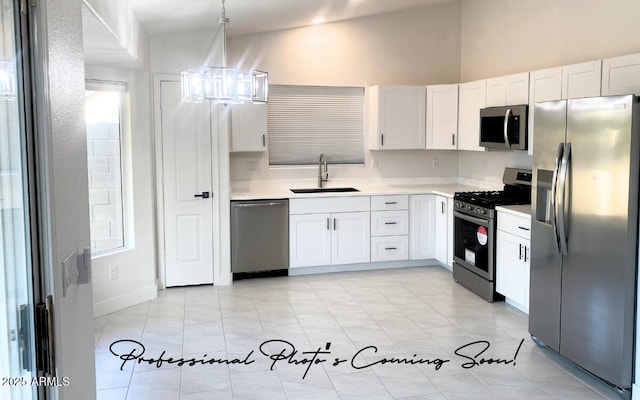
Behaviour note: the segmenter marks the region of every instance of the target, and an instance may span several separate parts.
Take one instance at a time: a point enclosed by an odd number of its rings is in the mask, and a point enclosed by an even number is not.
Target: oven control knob
[[[479,213],[481,213],[481,209],[480,208],[476,208],[476,212]]]

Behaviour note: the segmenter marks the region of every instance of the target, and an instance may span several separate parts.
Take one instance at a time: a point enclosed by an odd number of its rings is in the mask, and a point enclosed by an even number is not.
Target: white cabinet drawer
[[[531,221],[530,217],[524,217],[501,211],[497,212],[497,229],[526,239],[530,239],[530,235]]]
[[[376,211],[371,213],[371,236],[381,236],[404,235],[408,234],[408,210],[402,210],[400,211]]]
[[[397,236],[375,237],[371,237],[371,262],[384,261],[389,261],[408,260],[408,236],[404,235],[405,236]]]
[[[345,196],[343,197],[330,197],[314,198],[290,199],[289,204],[289,213],[293,215],[298,214],[332,213],[335,212],[357,212],[370,210],[370,196]]]
[[[408,195],[386,195],[384,196],[371,196],[371,210],[374,211],[397,210],[408,210]]]

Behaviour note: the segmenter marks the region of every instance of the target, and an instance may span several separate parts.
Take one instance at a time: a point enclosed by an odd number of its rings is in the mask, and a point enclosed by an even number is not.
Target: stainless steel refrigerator
[[[638,231],[638,173],[640,153],[640,109],[636,98],[630,95],[566,100],[535,104],[533,157],[532,224],[529,331],[535,339],[628,395],[632,384]]]

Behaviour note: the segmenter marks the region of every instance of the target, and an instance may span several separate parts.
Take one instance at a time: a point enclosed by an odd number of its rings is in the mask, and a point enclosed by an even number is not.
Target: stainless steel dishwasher
[[[232,273],[250,273],[267,271],[286,270],[289,266],[289,222],[288,199],[270,200],[231,201],[231,267]]]

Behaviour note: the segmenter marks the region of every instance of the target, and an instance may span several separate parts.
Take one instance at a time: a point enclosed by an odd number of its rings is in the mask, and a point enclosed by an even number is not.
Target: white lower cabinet
[[[409,259],[409,200],[408,195],[389,195],[385,196],[372,196],[371,201],[371,262],[388,261],[400,261]]]
[[[497,216],[498,226],[496,238],[496,291],[505,296],[508,302],[528,314],[529,302],[529,279],[531,250],[530,233],[530,218],[522,217],[502,211],[498,211]]]
[[[371,261],[369,196],[318,199],[296,199],[290,201],[290,214],[289,218],[290,238],[290,268],[358,263],[367,263]],[[332,209],[340,212],[331,212]]]
[[[331,214],[314,214],[290,215],[289,221],[290,229],[290,268],[309,266],[327,265],[331,264],[331,237],[330,222]]]
[[[435,257],[435,200],[436,196],[431,194],[424,195],[412,195],[410,199],[410,213],[411,217],[410,224],[410,259],[414,260],[431,259]]]
[[[331,244],[331,264],[335,265],[370,262],[370,212],[354,212],[352,213],[338,213],[330,215],[332,219]]]
[[[435,240],[435,259],[448,266],[452,266],[449,260],[449,254],[453,252],[449,248],[452,243],[452,239],[453,233],[449,225],[449,200],[446,196],[435,195],[435,230],[434,234]]]
[[[389,261],[408,260],[408,254],[409,242],[407,234],[402,236],[391,236],[371,237],[371,262],[384,261]]]

